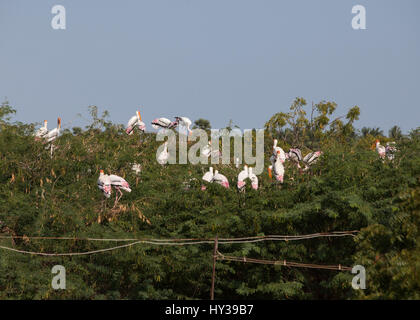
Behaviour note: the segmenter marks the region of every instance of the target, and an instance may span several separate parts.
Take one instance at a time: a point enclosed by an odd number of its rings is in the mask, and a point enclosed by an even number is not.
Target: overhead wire
[[[318,269],[322,269],[342,271],[350,271],[353,269],[350,267],[340,265],[342,264],[334,265],[328,265],[312,264],[295,262],[291,261],[287,261],[286,259],[280,260],[268,260],[256,259],[247,257],[227,256],[224,255],[218,251],[216,255],[216,260],[222,260],[238,262],[247,263],[261,264],[272,265],[277,265],[289,267],[309,268]]]
[[[128,242],[132,243],[107,248],[81,252],[57,253],[51,253],[30,251],[17,249],[1,245],[0,249],[26,254],[44,256],[76,256],[93,254],[116,250],[140,244],[146,244],[168,246],[178,246],[204,244],[213,244],[216,238],[187,238],[173,239],[133,238],[125,238],[121,239],[115,238],[89,238],[63,237],[23,236],[13,235],[11,236],[0,236],[0,239],[22,239],[26,241],[31,240],[66,240],[77,241]],[[297,235],[293,236],[283,235],[256,236],[236,238],[218,238],[218,245],[229,244],[248,243],[266,241],[293,241],[324,237],[331,237],[354,236],[357,231],[340,231],[338,232],[309,234],[305,235]]]

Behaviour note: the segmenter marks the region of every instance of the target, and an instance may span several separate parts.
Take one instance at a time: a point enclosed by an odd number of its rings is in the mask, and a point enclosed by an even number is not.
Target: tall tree
[[[402,138],[402,131],[400,127],[396,125],[390,129],[388,133],[388,137],[395,140],[398,140]]]
[[[211,129],[211,126],[209,121],[205,119],[201,118],[200,118],[196,120],[195,119],[193,129],[200,128],[198,129],[206,130],[206,131]]]

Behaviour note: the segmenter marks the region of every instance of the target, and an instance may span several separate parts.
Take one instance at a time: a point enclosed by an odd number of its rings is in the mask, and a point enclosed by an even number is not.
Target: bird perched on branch
[[[191,131],[190,127],[192,123],[192,122],[189,118],[185,117],[175,117],[175,121],[177,122],[179,127],[186,128],[184,129],[188,132],[187,133],[189,137],[192,133],[192,129]]]
[[[35,140],[40,140],[45,138],[48,133],[47,124],[47,120],[44,120],[44,125],[37,130],[35,134]]]
[[[110,177],[107,175],[105,175],[103,170],[100,170],[100,174],[98,180],[97,179],[97,184],[98,188],[102,191],[105,198],[109,198],[110,197],[112,192],[111,183]]]
[[[270,179],[271,179],[273,174],[277,182],[283,183],[284,177],[284,172],[285,172],[281,152],[280,150],[277,150],[277,154],[275,158],[272,156],[270,160],[271,160],[272,165],[269,166],[268,171]]]
[[[226,188],[229,188],[229,182],[225,175],[219,173],[218,170],[215,170],[212,182],[214,182],[221,185],[222,186]]]
[[[249,177],[248,170],[248,166],[246,165],[245,164],[243,170],[239,173],[238,178],[237,186],[240,191],[244,190],[245,188],[246,183],[245,180]]]
[[[278,140],[274,138],[272,152],[272,157],[271,155],[270,160],[273,164],[275,162],[277,158],[283,163],[284,163],[286,159],[286,155],[284,151],[281,147],[277,146]]]
[[[303,161],[305,165],[305,168],[302,170],[306,171],[309,170],[310,166],[316,163],[319,159],[322,154],[322,151],[316,151],[308,154],[303,158]]]
[[[253,173],[253,169],[254,168],[250,167],[248,169],[248,174],[249,178],[251,181],[251,185],[254,190],[257,190],[258,188],[258,180],[257,176]]]
[[[376,150],[378,153],[380,157],[380,158],[385,159],[386,153],[386,148],[382,145],[381,145],[379,140],[377,139],[375,142],[375,146]]]
[[[130,186],[126,180],[121,177],[117,175],[111,174],[109,177],[111,184],[116,190],[116,198],[114,204],[114,208],[123,195],[122,191],[121,190],[128,192],[131,192],[131,190]],[[118,196],[117,192],[120,194],[118,198]]]
[[[151,123],[153,128],[156,129],[162,128],[166,129],[170,129],[175,128],[178,126],[178,122],[176,121],[172,121],[166,118],[162,117],[160,118],[154,119]]]
[[[398,151],[395,145],[397,144],[394,142],[387,142],[386,145],[385,149],[385,153],[388,159],[388,160],[393,161],[395,157],[395,153]]]
[[[61,127],[61,119],[62,118],[58,117],[57,122],[57,127],[48,132],[46,135],[47,142],[52,142],[56,140],[56,139],[59,135]]]
[[[136,111],[136,115],[135,115],[129,119],[128,124],[127,122],[126,133],[129,135],[133,134],[134,129],[137,127],[140,131],[144,132],[146,128],[145,124],[142,121],[140,111]]]
[[[61,119],[62,118],[58,117],[57,122],[57,127],[48,132],[45,136],[45,137],[47,141],[45,142],[49,143],[49,146],[46,147],[46,149],[50,148],[50,154],[52,158],[52,156],[53,152],[56,147],[54,145],[54,141],[56,140],[60,133],[61,125]]]
[[[286,153],[286,158],[296,164],[297,168],[300,169],[300,161],[302,161],[303,160],[301,150],[298,148],[291,148],[287,154]]]
[[[207,181],[205,182],[211,183],[213,179],[214,176],[213,167],[211,167],[210,166],[209,171],[208,171],[203,175],[202,180]],[[206,190],[206,186],[204,185],[202,185],[201,190]]]
[[[253,173],[253,169],[252,168],[245,165],[244,164],[244,169],[239,173],[238,178],[237,186],[239,190],[239,191],[243,191],[245,188],[246,183],[246,179],[250,179],[252,188],[255,190],[259,189],[258,188],[258,180],[257,176]]]

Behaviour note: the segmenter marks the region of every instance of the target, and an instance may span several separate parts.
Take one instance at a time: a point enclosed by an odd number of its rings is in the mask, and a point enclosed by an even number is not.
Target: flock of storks
[[[283,183],[285,169],[284,164],[286,160],[293,162],[300,171],[306,171],[322,156],[322,151],[309,152],[305,157],[302,157],[302,151],[298,148],[292,148],[286,153],[281,147],[277,146],[278,141],[275,139],[273,143],[272,154],[270,158],[271,165],[268,168],[268,173],[271,180],[273,176],[278,183]],[[110,198],[113,186],[116,190],[115,207],[123,194],[121,190],[131,192],[130,184],[123,178],[117,175],[112,174],[108,175],[101,169],[97,183],[98,187],[106,198]],[[49,131],[47,127],[47,120],[44,121],[44,125],[35,132],[35,139],[46,143],[46,149],[51,149],[51,157],[55,148],[53,143],[59,135],[61,126],[61,119],[58,117],[57,127]],[[190,119],[186,117],[175,117],[175,122],[163,117],[152,120],[151,124],[154,129],[173,129],[177,127],[184,128],[190,135],[192,132],[190,128],[192,123]],[[238,178],[237,186],[240,191],[244,191],[247,179],[249,179],[254,190],[258,190],[258,179],[252,168],[244,165],[243,170],[239,173]],[[210,167],[208,172],[203,175],[202,180],[208,183],[216,183],[226,188],[229,188],[229,182],[227,177]],[[388,142],[385,147],[381,145],[379,140],[376,140],[376,151],[383,160],[387,158],[392,161],[397,150],[395,146],[395,142]],[[133,134],[135,128],[145,133],[146,127],[138,110],[135,115],[129,119],[125,132],[129,135]],[[166,141],[162,150],[157,157],[157,161],[162,165],[166,164],[169,157]],[[216,156],[222,156],[218,149],[212,150],[210,141],[201,151],[202,155],[208,157],[216,152]],[[137,173],[141,172],[141,164],[134,163],[131,169]],[[239,168],[239,160],[237,157],[236,162],[236,167]],[[299,165],[302,161],[304,165],[304,169]],[[201,189],[205,190],[206,186],[202,185]]]

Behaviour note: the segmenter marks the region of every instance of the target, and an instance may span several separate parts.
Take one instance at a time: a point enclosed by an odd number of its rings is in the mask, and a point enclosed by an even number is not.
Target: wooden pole
[[[213,268],[212,277],[211,294],[211,300],[214,300],[214,296],[215,278],[215,271],[217,257],[218,245],[218,237],[216,236],[214,245],[213,258]]]

